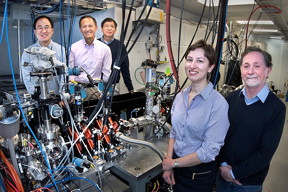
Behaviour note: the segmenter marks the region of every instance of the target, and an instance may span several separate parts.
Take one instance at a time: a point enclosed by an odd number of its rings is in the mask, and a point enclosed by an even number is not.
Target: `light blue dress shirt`
[[[222,146],[230,124],[228,118],[228,104],[222,95],[212,88],[213,86],[210,82],[207,86],[199,95],[195,96],[191,102],[190,106],[188,106],[188,96],[191,89],[191,86],[178,94],[173,102],[172,111],[172,128],[170,134],[170,138],[175,139],[174,148],[174,152],[180,157],[196,152],[198,157],[201,162],[205,163],[213,161],[218,154]]]
[[[34,72],[35,71],[32,66],[23,66],[25,62],[30,63],[33,59],[33,55],[29,54],[24,51],[21,58],[21,71],[24,83],[27,90],[29,94],[33,94],[35,89],[35,86],[40,84],[37,82],[39,82],[37,77],[32,77],[30,76],[30,72]],[[49,77],[48,86],[49,92],[54,91],[55,95],[56,93],[57,95],[64,84],[65,75],[59,75],[57,76],[51,76]],[[62,53],[61,50],[61,46],[51,40],[50,45],[49,43],[48,48],[56,52],[55,57],[60,61],[66,63],[65,52],[65,50],[62,46]],[[40,47],[42,46],[38,42],[28,47],[27,49],[29,49],[32,47]],[[63,52],[63,57],[62,55]],[[58,82],[59,79],[59,84]]]
[[[245,101],[246,105],[250,105],[258,101],[259,100],[261,100],[262,103],[264,103],[270,91],[267,85],[265,85],[257,95],[250,99],[248,98],[245,87],[242,89],[240,93],[242,92],[245,98]]]

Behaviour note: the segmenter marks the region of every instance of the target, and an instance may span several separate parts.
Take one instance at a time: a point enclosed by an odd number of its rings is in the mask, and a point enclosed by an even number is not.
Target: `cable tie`
[[[119,70],[120,70],[120,67],[115,65],[114,64],[113,68]]]

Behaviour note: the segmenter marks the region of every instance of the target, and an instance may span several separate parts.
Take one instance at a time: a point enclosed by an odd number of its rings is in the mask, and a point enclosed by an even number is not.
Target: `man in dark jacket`
[[[109,46],[111,50],[112,54],[112,61],[111,70],[113,70],[115,62],[116,62],[118,54],[118,51],[120,47],[121,43],[119,40],[114,38],[117,28],[117,24],[115,20],[111,18],[107,18],[102,21],[101,26],[103,34],[102,38],[98,39]],[[127,88],[130,93],[133,93],[134,90],[130,75],[129,66],[129,59],[127,53],[126,48],[123,43],[122,45],[122,49],[121,56],[120,64],[120,70],[125,84]],[[119,95],[120,91],[119,81],[120,79],[120,72],[116,80],[116,85],[114,93]]]
[[[270,162],[277,148],[280,141],[284,125],[286,109],[284,104],[275,94],[271,92],[266,84],[266,81],[272,69],[272,59],[270,54],[258,48],[253,47],[249,47],[243,52],[240,64],[242,80],[245,86],[242,90],[235,91],[228,95],[227,100],[229,107],[228,115],[230,123],[230,127],[226,137],[224,146],[220,153],[221,166],[220,169],[220,174],[217,180],[217,192],[242,192],[246,191],[253,192],[262,192],[262,186],[269,169]]]

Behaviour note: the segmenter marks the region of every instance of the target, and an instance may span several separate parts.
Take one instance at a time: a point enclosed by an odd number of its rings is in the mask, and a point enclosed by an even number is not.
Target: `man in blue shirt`
[[[27,50],[28,50],[34,47],[46,47],[51,50],[55,52],[54,57],[58,60],[64,63],[66,62],[65,55],[65,51],[63,47],[56,43],[51,40],[54,30],[54,26],[53,22],[50,17],[44,16],[40,16],[35,19],[33,26],[35,35],[38,41],[34,44],[28,47]],[[25,86],[29,94],[33,94],[35,91],[35,86],[37,86],[39,81],[38,77],[31,77],[31,72],[36,72],[32,64],[35,56],[28,53],[24,51],[22,55],[21,61],[22,67],[21,65],[21,70]],[[55,94],[58,94],[64,83],[64,76],[59,75],[57,76],[53,76],[49,77],[51,81],[48,81],[48,91],[54,91]]]

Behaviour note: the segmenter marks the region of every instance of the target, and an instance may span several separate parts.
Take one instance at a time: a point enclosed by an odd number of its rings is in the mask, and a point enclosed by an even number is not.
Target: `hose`
[[[159,150],[155,145],[149,142],[141,140],[133,139],[129,137],[123,135],[123,133],[119,132],[117,134],[116,132],[116,137],[126,142],[135,144],[147,146],[148,147],[155,151],[157,153],[161,160],[164,160],[164,153]]]
[[[13,178],[14,181],[15,179],[15,184],[17,188],[18,191],[19,189],[19,192],[24,192],[24,189],[21,181],[16,171],[12,165],[8,160],[2,151],[1,149],[0,151],[0,157],[4,163],[6,165],[8,170],[11,174]]]

